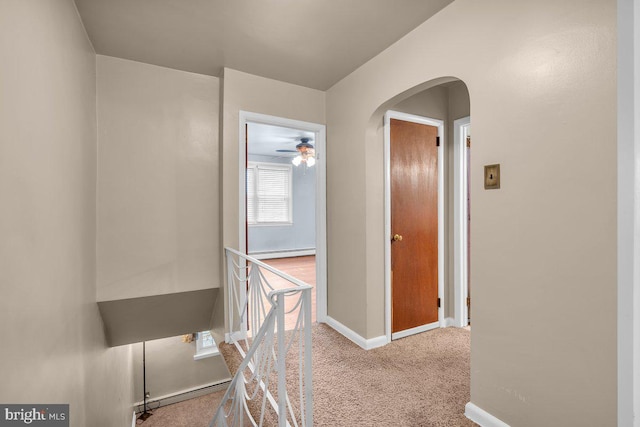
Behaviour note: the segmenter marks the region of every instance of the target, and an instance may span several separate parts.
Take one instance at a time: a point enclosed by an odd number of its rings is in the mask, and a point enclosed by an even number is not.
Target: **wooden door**
[[[390,126],[391,232],[392,236],[391,253],[392,283],[392,333],[426,325],[438,321],[438,150],[437,145],[438,127],[399,120],[391,118]]]

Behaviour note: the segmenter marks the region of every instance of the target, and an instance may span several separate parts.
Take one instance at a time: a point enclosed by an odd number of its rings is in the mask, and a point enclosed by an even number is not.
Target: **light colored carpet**
[[[226,391],[222,390],[196,398],[161,407],[152,411],[154,414],[145,421],[137,420],[137,425],[147,427],[208,427],[219,404]]]
[[[476,425],[464,416],[464,406],[470,399],[469,391],[470,363],[470,331],[458,328],[442,328],[397,340],[386,346],[368,351],[363,350],[328,326],[320,324],[313,327],[314,415],[314,425],[337,427],[374,426],[449,427]],[[240,362],[240,357],[232,346],[222,344],[220,348],[233,375]]]

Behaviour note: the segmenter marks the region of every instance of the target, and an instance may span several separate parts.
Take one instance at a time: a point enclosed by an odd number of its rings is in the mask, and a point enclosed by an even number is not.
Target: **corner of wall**
[[[326,323],[338,332],[365,350],[369,350],[386,345],[388,342],[386,336],[379,336],[368,340],[338,321],[327,315]]]

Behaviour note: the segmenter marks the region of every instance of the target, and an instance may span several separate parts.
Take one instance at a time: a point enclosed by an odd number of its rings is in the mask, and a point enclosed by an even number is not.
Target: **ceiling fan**
[[[312,167],[315,163],[315,150],[314,146],[310,143],[311,139],[307,137],[301,137],[300,142],[295,146],[296,150],[286,149],[279,149],[275,151],[285,153],[300,153],[292,159],[292,163],[296,166],[299,166],[302,162],[308,167]]]

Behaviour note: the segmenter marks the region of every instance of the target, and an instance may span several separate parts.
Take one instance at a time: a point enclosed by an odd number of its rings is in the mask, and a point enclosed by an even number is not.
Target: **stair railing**
[[[275,416],[279,427],[294,426],[312,427],[313,423],[313,412],[311,342],[311,286],[256,259],[230,248],[225,248],[227,267],[227,319],[229,332],[225,337],[226,343],[233,343],[243,358],[212,421],[210,426],[262,426],[269,417],[268,412]],[[287,284],[278,286],[275,282]]]

